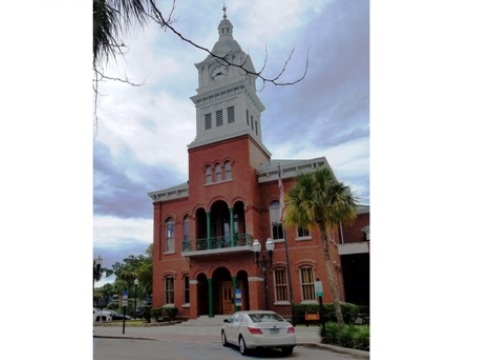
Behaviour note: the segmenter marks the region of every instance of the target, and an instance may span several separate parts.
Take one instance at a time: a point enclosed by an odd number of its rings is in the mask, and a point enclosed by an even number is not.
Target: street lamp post
[[[266,249],[268,253],[269,258],[268,261],[263,253],[261,260],[259,260],[260,253],[261,249],[261,245],[257,238],[255,239],[253,244],[254,258],[255,263],[257,267],[260,263],[262,266],[264,281],[264,289],[265,303],[265,307],[268,311],[268,295],[267,272],[267,266],[269,263],[271,267],[272,266],[274,243],[272,239],[268,238],[265,244]]]
[[[135,291],[134,308],[134,315],[133,313],[134,319],[136,319],[136,315],[137,301],[137,287],[139,282],[138,279],[135,279],[134,281]]]

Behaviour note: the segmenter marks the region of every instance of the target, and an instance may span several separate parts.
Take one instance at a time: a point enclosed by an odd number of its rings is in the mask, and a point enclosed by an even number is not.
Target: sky
[[[225,2],[227,16],[234,26],[233,35],[244,51],[251,56],[258,71],[267,60],[264,76],[273,78],[282,68],[294,48],[292,58],[281,81],[288,82],[301,77],[308,59],[307,75],[303,81],[291,86],[277,86],[256,82],[260,97],[266,108],[262,115],[263,142],[272,154],[272,159],[308,159],[325,156],[339,179],[351,188],[363,204],[369,204],[370,196],[369,47],[369,1],[324,0],[320,1],[298,0],[293,7],[291,1],[265,0],[260,1],[233,0]],[[172,33],[151,25],[145,28],[135,28],[132,35],[123,39],[130,49],[125,57],[102,70],[111,77],[126,77],[141,86],[129,86],[119,82],[109,81],[100,84],[97,111],[98,119],[93,141],[94,189],[93,247],[94,256],[101,255],[107,267],[131,254],[143,254],[153,237],[152,203],[147,193],[188,181],[188,160],[187,145],[195,139],[195,106],[189,98],[197,93],[197,71],[194,64],[203,60],[208,54],[182,41]],[[173,15],[176,29],[189,39],[211,50],[218,38],[217,27],[223,16],[223,0],[196,1],[185,0],[177,2]]]
[[[263,115],[264,142],[276,159],[326,156],[337,176],[371,205],[371,326],[373,358],[404,359],[414,354],[419,358],[469,358],[477,349],[477,333],[469,329],[480,320],[476,311],[462,317],[451,313],[452,303],[461,311],[478,298],[477,234],[480,173],[477,166],[480,149],[478,138],[480,63],[478,5],[476,1],[414,1],[370,0],[370,76],[361,71],[362,57],[351,49],[362,36],[362,1],[257,1],[254,10],[247,7],[248,1],[227,0],[228,16],[234,26],[234,36],[259,68],[267,46],[269,71],[280,68],[294,44],[297,51],[287,74],[295,79],[310,47],[308,78],[298,85],[286,88],[268,87],[259,95],[267,108]],[[194,105],[187,99],[195,94],[196,82],[194,63],[203,60],[206,54],[176,40],[171,33],[147,28],[124,40],[131,48],[126,64],[107,69],[109,74],[119,73],[143,84],[135,89],[110,83],[103,84],[97,134],[93,130],[93,107],[91,57],[91,3],[83,0],[3,0],[0,6],[1,75],[0,88],[0,197],[2,256],[0,263],[4,308],[31,309],[35,312],[88,314],[73,321],[46,321],[40,330],[18,321],[18,311],[4,311],[2,318],[9,329],[3,350],[24,359],[44,352],[49,359],[86,359],[92,355],[91,321],[92,255],[101,254],[109,262],[135,252],[141,253],[151,242],[151,203],[146,193],[186,181],[187,145],[194,139]],[[214,45],[223,3],[177,0],[177,27],[208,48]],[[353,102],[367,103],[353,91],[356,79],[359,93],[369,84],[370,111],[362,119]],[[291,143],[280,129],[287,125],[290,136],[304,135]],[[321,136],[310,139],[314,132],[304,128],[314,122]],[[409,347],[398,346],[398,339],[407,335]],[[348,126],[331,135],[339,121]],[[337,101],[344,101],[344,106],[330,106]]]

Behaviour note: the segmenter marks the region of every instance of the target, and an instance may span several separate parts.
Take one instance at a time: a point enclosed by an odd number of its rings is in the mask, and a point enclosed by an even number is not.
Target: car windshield
[[[266,313],[259,313],[255,314],[249,314],[249,315],[253,322],[280,322],[285,321],[278,314]]]

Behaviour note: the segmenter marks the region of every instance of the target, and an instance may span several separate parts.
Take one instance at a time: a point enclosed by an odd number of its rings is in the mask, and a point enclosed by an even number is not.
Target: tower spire
[[[226,12],[227,8],[225,4],[225,0],[223,2],[223,7],[222,9],[224,13],[223,18],[226,19],[227,17]]]

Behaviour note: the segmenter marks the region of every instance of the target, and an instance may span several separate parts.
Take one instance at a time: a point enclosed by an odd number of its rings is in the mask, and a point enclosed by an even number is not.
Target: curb
[[[339,353],[348,354],[355,358],[362,359],[370,359],[370,352],[366,351],[348,348],[341,347],[327,344],[315,343],[316,344],[308,343],[297,343],[297,345],[299,345],[309,347],[316,347],[322,349],[328,350]]]

